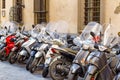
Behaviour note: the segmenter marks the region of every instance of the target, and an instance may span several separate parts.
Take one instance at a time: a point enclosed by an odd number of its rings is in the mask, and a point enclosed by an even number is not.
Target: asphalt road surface
[[[32,74],[28,71],[26,71],[25,66],[26,65],[15,64],[11,65],[10,63],[3,61],[5,62],[1,62],[0,60],[0,80],[53,80],[49,78],[49,76],[46,78],[42,78],[41,73],[41,71],[37,71],[36,73]]]

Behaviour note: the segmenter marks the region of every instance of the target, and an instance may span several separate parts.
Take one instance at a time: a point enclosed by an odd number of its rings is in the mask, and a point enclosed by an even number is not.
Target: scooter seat
[[[65,50],[71,53],[76,54],[79,52],[77,50],[73,50],[70,48],[65,48]]]

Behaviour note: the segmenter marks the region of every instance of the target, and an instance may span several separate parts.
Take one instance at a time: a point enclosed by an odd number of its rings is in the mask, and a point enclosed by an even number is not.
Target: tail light
[[[53,48],[50,50],[54,53],[57,53],[57,51]]]

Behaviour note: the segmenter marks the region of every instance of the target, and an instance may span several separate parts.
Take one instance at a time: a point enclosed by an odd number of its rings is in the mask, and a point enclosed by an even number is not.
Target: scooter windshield
[[[48,34],[49,32],[50,36],[58,38],[58,35],[59,37],[62,33],[62,35],[68,33],[69,33],[68,27],[68,23],[64,21],[60,21],[56,22],[52,22],[48,24],[47,23],[46,30]]]
[[[103,28],[99,23],[93,22],[89,22],[91,23],[88,23],[86,27],[84,29],[80,35],[80,40],[82,41],[94,38],[90,35],[90,32],[92,32],[96,35],[101,35],[99,34],[103,32]]]
[[[37,24],[30,32],[31,36],[35,38],[36,37],[37,37],[42,28],[46,27],[45,26],[44,24]]]
[[[105,31],[104,34],[103,44],[106,46],[111,47],[115,46],[118,42],[118,40],[117,33],[119,32],[115,31],[115,26],[114,28],[111,24],[107,24],[109,25],[105,25],[107,26]]]
[[[7,33],[6,29],[1,29],[0,31],[0,35],[6,36],[6,32]]]
[[[15,33],[17,31],[18,27],[18,23],[16,22],[6,22],[3,26],[3,27],[7,27],[7,31],[10,33]]]

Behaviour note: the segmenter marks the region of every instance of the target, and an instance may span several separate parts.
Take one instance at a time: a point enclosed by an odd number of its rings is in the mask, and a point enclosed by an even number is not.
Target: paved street
[[[30,72],[26,71],[25,66],[26,65],[14,64],[12,65],[7,62],[1,62],[0,60],[0,80],[51,80],[49,77],[47,78],[46,79],[41,77],[40,72],[41,71],[34,73],[36,74],[31,74]]]

